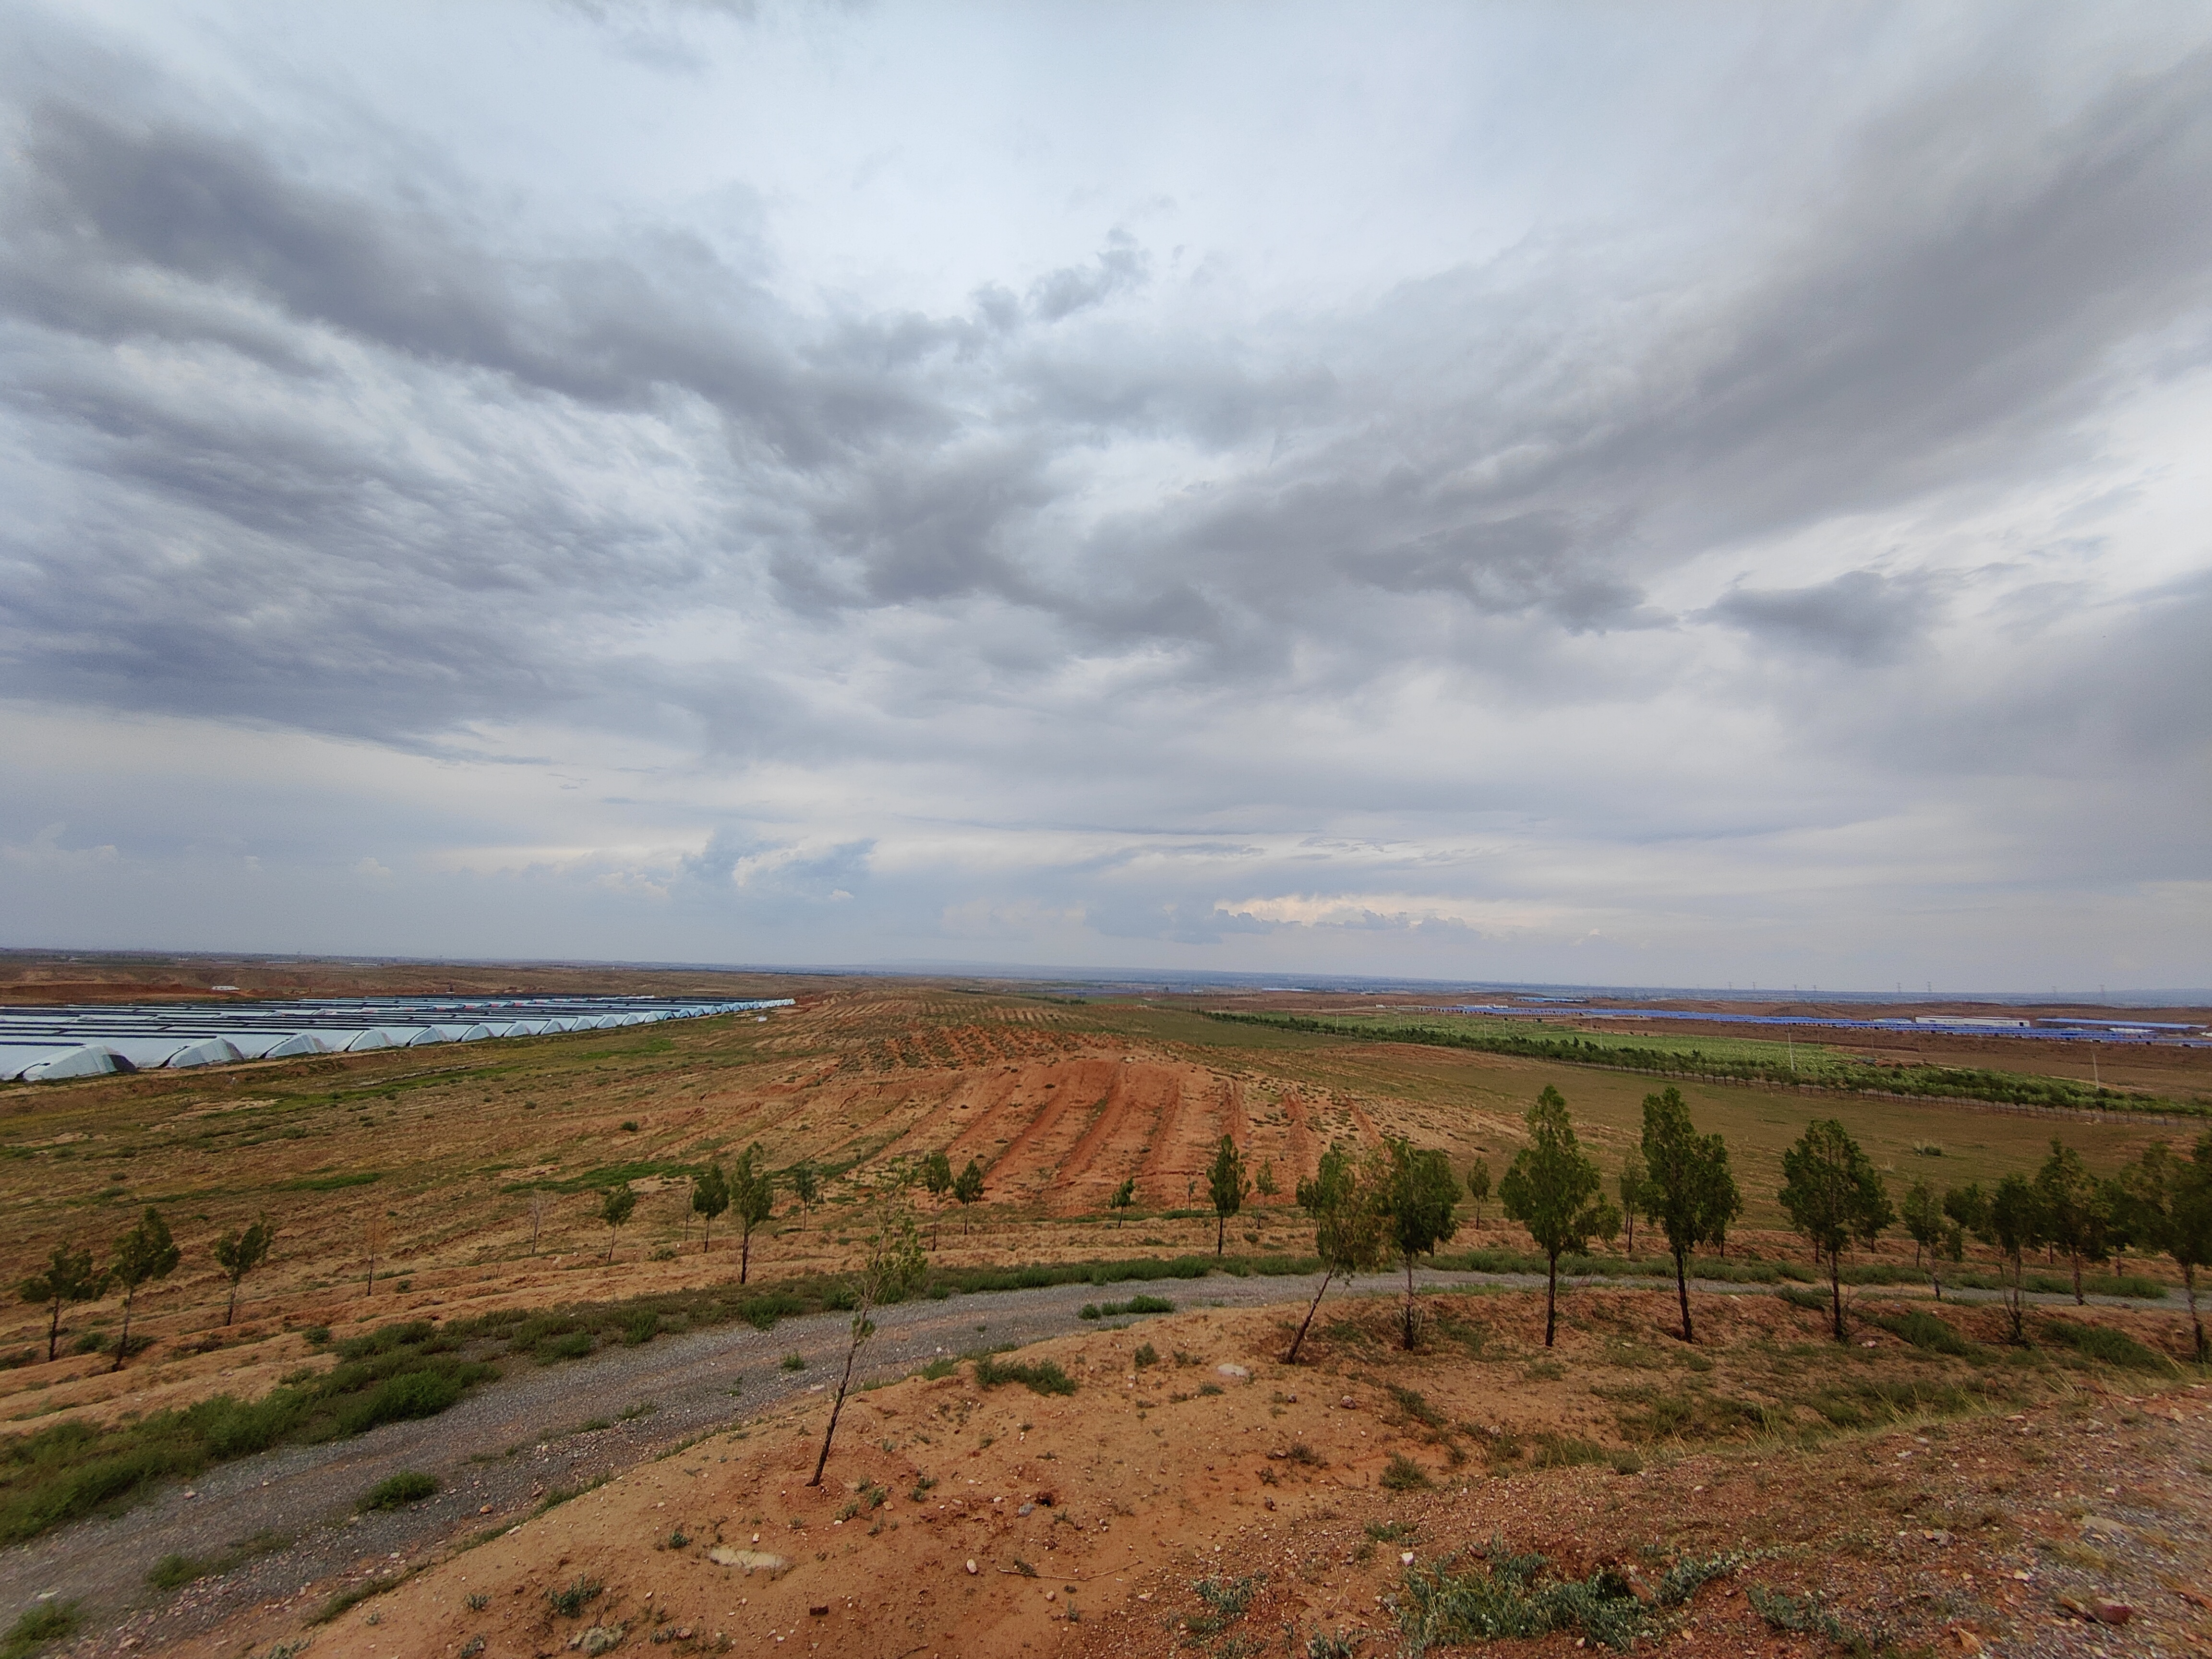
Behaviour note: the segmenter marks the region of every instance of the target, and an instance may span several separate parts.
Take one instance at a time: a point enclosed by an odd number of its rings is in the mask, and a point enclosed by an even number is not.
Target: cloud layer
[[[0,910],[8,941],[803,961],[967,959],[1628,981],[2036,986],[2209,983],[2206,442],[2212,435],[2212,33],[2197,13],[1860,12],[1851,30],[1786,11],[1624,52],[1613,14],[1402,14],[1382,40],[1304,14],[1262,43],[1233,9],[1176,24],[1102,12],[938,28],[928,15],[603,6],[398,22],[372,43],[337,20],[241,5],[211,21],[104,28],[34,8],[8,13],[0,172],[0,693],[13,708],[0,849],[26,872]],[[1458,64],[1462,91],[1406,106],[1406,88]]]

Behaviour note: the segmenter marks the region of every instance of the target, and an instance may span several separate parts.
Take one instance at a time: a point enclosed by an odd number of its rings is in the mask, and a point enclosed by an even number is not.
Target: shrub
[[[1139,1346],[1134,1352],[1133,1358],[1133,1365],[1140,1369],[1152,1366],[1159,1364],[1160,1357],[1152,1343],[1148,1341]]]
[[[2042,1322],[2041,1334],[2048,1339],[2074,1349],[2083,1357],[2121,1368],[2148,1371],[2171,1371],[2177,1369],[2172,1360],[2154,1351],[2125,1333],[2110,1328],[2053,1317]]]
[[[1074,1380],[1067,1376],[1057,1362],[1047,1359],[1030,1364],[1001,1361],[987,1353],[975,1360],[975,1379],[979,1387],[990,1388],[1010,1382],[1021,1382],[1040,1395],[1073,1395],[1079,1386]]]
[[[805,1370],[807,1364],[804,1356],[794,1350],[786,1354],[781,1363],[781,1367],[784,1371],[794,1372]]]
[[[580,1617],[585,1607],[603,1593],[604,1586],[599,1580],[579,1577],[562,1589],[547,1591],[548,1601],[553,1613],[572,1619]]]
[[[42,1603],[24,1612],[0,1641],[0,1659],[23,1659],[41,1645],[64,1639],[76,1633],[84,1621],[78,1601]]]

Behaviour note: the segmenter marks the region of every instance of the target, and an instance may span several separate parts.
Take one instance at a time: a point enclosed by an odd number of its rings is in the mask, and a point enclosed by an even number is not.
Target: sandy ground
[[[550,1655],[592,1648],[854,1655],[1255,1653],[1320,1632],[1375,1634],[1364,1651],[1394,1652],[1406,1569],[1470,1561],[1496,1535],[1574,1577],[1609,1564],[1654,1584],[1677,1556],[1730,1550],[1745,1558],[1680,1608],[1653,1607],[1650,1632],[1692,1652],[1809,1652],[1819,1642],[1774,1630],[1750,1606],[1749,1588],[1814,1595],[1844,1629],[1910,1650],[2161,1655],[2212,1638],[2201,1593],[2212,1579],[2212,1427],[2204,1385],[2183,1376],[2123,1384],[2093,1370],[2023,1370],[1965,1411],[1911,1413],[1809,1438],[1785,1432],[1638,1438],[1638,1386],[1790,1401],[1842,1370],[1878,1380],[1933,1362],[1877,1329],[1835,1351],[1807,1316],[1773,1298],[1710,1298],[1698,1310],[1710,1335],[1695,1352],[1667,1343],[1662,1296],[1614,1291],[1579,1295],[1559,1348],[1540,1349],[1540,1300],[1524,1292],[1434,1299],[1431,1342],[1413,1356],[1389,1346],[1395,1310],[1387,1299],[1334,1308],[1310,1364],[1281,1365],[1285,1312],[1207,1310],[1046,1342],[1017,1357],[1063,1366],[1073,1395],[978,1386],[970,1369],[867,1391],[848,1404],[824,1486],[807,1486],[826,1407],[814,1396],[700,1439],[595,1491],[426,1567],[316,1627],[303,1618],[326,1592],[381,1583],[396,1567],[365,1551],[350,1572],[167,1650],[227,1658],[313,1636],[315,1655]],[[1251,1601],[1229,1630],[1190,1628],[1206,1611],[1195,1587],[1246,1579]],[[1382,1480],[1398,1457],[1419,1485],[1394,1492]],[[1565,1653],[1571,1632],[1514,1644]]]

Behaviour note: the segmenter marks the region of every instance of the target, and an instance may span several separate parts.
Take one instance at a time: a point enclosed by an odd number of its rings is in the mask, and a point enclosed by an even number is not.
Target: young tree
[[[605,1262],[611,1266],[619,1229],[629,1220],[636,1206],[636,1194],[625,1182],[607,1189],[599,1210],[599,1218],[610,1226],[610,1242]]]
[[[1649,1178],[1646,1164],[1639,1151],[1632,1149],[1626,1155],[1617,1179],[1616,1188],[1626,1225],[1625,1250],[1633,1257],[1635,1224],[1638,1215],[1647,1210]]]
[[[1641,1146],[1643,1206],[1667,1237],[1676,1274],[1683,1340],[1695,1340],[1686,1290],[1686,1265],[1691,1252],[1699,1244],[1724,1239],[1728,1224],[1742,1212],[1742,1200],[1730,1169],[1728,1150],[1720,1134],[1697,1134],[1678,1089],[1670,1085],[1660,1093],[1645,1096]]]
[[[1939,1200],[1928,1182],[1923,1179],[1916,1181],[1899,1206],[1900,1219],[1916,1245],[1915,1267],[1921,1266],[1923,1251],[1932,1257],[1942,1238],[1944,1221]]]
[[[1135,1181],[1133,1176],[1124,1179],[1109,1200],[1109,1207],[1115,1215],[1117,1231],[1121,1226],[1127,1212],[1135,1203]]]
[[[2175,1153],[2164,1142],[2154,1142],[2121,1174],[2138,1247],[2169,1255],[2182,1272],[2198,1363],[2212,1358],[2198,1307],[2195,1279],[2197,1269],[2212,1260],[2212,1131],[2206,1131],[2186,1158]]]
[[[155,1208],[148,1206],[137,1224],[118,1240],[113,1250],[110,1277],[124,1285],[125,1295],[122,1330],[112,1370],[118,1372],[129,1353],[129,1328],[137,1289],[143,1284],[167,1277],[177,1265],[181,1255],[165,1221]]]
[[[820,1200],[821,1194],[820,1176],[810,1161],[802,1159],[787,1172],[793,1193],[802,1205],[809,1209]]]
[[[1272,1160],[1263,1160],[1257,1175],[1255,1184],[1256,1192],[1262,1196],[1271,1198],[1276,1195],[1279,1189],[1273,1169]]]
[[[1210,1200],[1217,1213],[1217,1257],[1224,1253],[1226,1219],[1239,1212],[1250,1190],[1243,1156],[1230,1135],[1224,1133],[1207,1175]]]
[[[225,1322],[226,1328],[233,1322],[237,1297],[243,1278],[265,1262],[277,1232],[264,1214],[241,1232],[234,1231],[218,1238],[212,1251],[230,1284]]]
[[[1322,1156],[1316,1177],[1297,1183],[1296,1202],[1316,1223],[1316,1252],[1325,1268],[1322,1280],[1283,1363],[1293,1365],[1322,1297],[1334,1277],[1375,1270],[1385,1261],[1389,1238],[1381,1192],[1384,1179],[1377,1155],[1370,1153],[1363,1160],[1340,1144],[1333,1146]]]
[[[948,1153],[942,1148],[928,1154],[921,1164],[921,1177],[923,1185],[933,1199],[940,1202],[951,1193],[955,1178],[950,1164]]]
[[[2002,1292],[2010,1325],[2010,1339],[2015,1345],[2024,1341],[2022,1282],[2025,1253],[2044,1243],[2047,1230],[2040,1196],[2035,1186],[2021,1175],[2015,1173],[2006,1176],[1998,1184],[1982,1213],[1979,1237],[1997,1250],[2011,1273]]]
[[[96,1300],[105,1291],[107,1275],[95,1272],[90,1251],[72,1250],[67,1244],[53,1246],[46,1272],[21,1280],[18,1292],[23,1302],[50,1306],[50,1323],[47,1359],[51,1363],[57,1356],[60,1316],[64,1304]]]
[[[866,1255],[860,1269],[848,1281],[854,1300],[848,1352],[815,1470],[808,1484],[819,1486],[852,1379],[859,1352],[877,1329],[871,1316],[877,1306],[901,1300],[921,1284],[927,1265],[912,1211],[902,1182],[891,1186],[878,1200]]]
[[[1410,1352],[1417,1345],[1420,1331],[1414,1295],[1413,1270],[1415,1256],[1430,1254],[1455,1234],[1458,1224],[1455,1212],[1459,1187],[1445,1153],[1438,1150],[1413,1148],[1408,1141],[1395,1137],[1388,1141],[1389,1172],[1384,1202],[1388,1212],[1392,1244],[1403,1261],[1407,1285],[1401,1343]]]
[[[1828,1266],[1831,1281],[1832,1334],[1838,1342],[1846,1340],[1840,1293],[1840,1256],[1854,1241],[1869,1245],[1896,1219],[1880,1173],[1838,1120],[1812,1121],[1804,1134],[1783,1153],[1784,1183],[1777,1196],[1796,1227],[1813,1244],[1817,1257]]]
[[[1467,1184],[1475,1213],[1475,1224],[1478,1229],[1481,1226],[1483,1205],[1490,1199],[1492,1186],[1491,1168],[1486,1159],[1478,1158],[1469,1169],[1467,1177]]]
[[[965,1217],[967,1207],[980,1200],[984,1194],[984,1174],[976,1159],[971,1157],[954,1182],[953,1195],[962,1207],[963,1217],[963,1234],[969,1230]]]
[[[714,1220],[730,1209],[732,1200],[731,1184],[718,1160],[713,1160],[694,1175],[690,1210],[703,1216],[702,1255],[711,1250],[711,1230]]]
[[[2051,1154],[2037,1173],[2034,1182],[2042,1208],[2045,1243],[2064,1252],[2069,1259],[2077,1306],[2087,1304],[2081,1280],[2084,1259],[2102,1261],[2106,1254],[2106,1239],[2111,1218],[2104,1191],[2087,1168],[2078,1152],[2053,1136]]]
[[[740,1285],[747,1284],[749,1277],[750,1234],[772,1214],[775,1183],[773,1174],[767,1169],[763,1147],[757,1142],[748,1146],[735,1162],[730,1181],[730,1204],[741,1232]]]
[[[528,1200],[532,1227],[530,1253],[533,1258],[537,1251],[543,1218],[551,1205],[554,1195],[543,1188],[532,1188]]]
[[[1595,1164],[1580,1148],[1565,1099],[1548,1084],[1526,1115],[1531,1143],[1517,1154],[1499,1185],[1499,1197],[1507,1217],[1522,1224],[1547,1257],[1546,1347],[1554,1346],[1558,1262],[1562,1254],[1583,1252],[1591,1236],[1602,1231],[1609,1212],[1617,1226],[1617,1212],[1602,1191],[1602,1177]]]

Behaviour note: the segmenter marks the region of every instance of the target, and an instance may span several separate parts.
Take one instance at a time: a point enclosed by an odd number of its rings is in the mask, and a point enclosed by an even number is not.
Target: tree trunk
[[[2198,1310],[2194,1274],[2194,1264],[2184,1262],[2183,1268],[2185,1291],[2196,1343],[2196,1355],[2200,1364],[2207,1359],[2207,1339]]]
[[[705,1217],[702,1230],[702,1255],[711,1249],[711,1228],[713,1218],[710,1213]]]
[[[618,1235],[617,1230],[611,1225],[610,1231],[610,1243],[608,1251],[603,1265],[611,1265],[617,1238]]]
[[[1226,1212],[1218,1212],[1217,1250],[1217,1258],[1223,1256],[1224,1246]]]
[[[1686,1294],[1686,1250],[1678,1249],[1674,1252],[1677,1274],[1678,1295],[1681,1321],[1682,1340],[1686,1343],[1694,1343],[1691,1313]]]
[[[2011,1282],[2007,1290],[2005,1297],[2011,1332],[2010,1340],[2016,1346],[2023,1341],[2023,1315],[2021,1304],[2021,1282],[2025,1265],[2021,1258],[2015,1255],[2011,1261]]]
[[[115,1360],[110,1372],[119,1372],[129,1352],[128,1340],[129,1329],[135,1295],[135,1285],[127,1288],[121,1334],[118,1341]]]
[[[750,1237],[751,1227],[746,1226],[741,1232],[741,1261],[740,1281],[741,1287],[746,1284],[749,1272]]]
[[[2087,1305],[2082,1284],[2082,1255],[2079,1251],[2070,1253],[2073,1286],[2077,1305]]]
[[[49,1337],[48,1359],[50,1363],[56,1358],[58,1348],[58,1322],[63,1300],[58,1296],[53,1301]]]
[[[1829,1254],[1829,1261],[1832,1287],[1832,1314],[1833,1339],[1840,1343],[1847,1340],[1840,1298],[1840,1253],[1838,1249]]]
[[[1553,1251],[1548,1256],[1546,1334],[1545,1346],[1548,1349],[1553,1346],[1555,1327],[1556,1284],[1558,1254]]]
[[[542,1222],[542,1211],[533,1205],[532,1212],[532,1230],[531,1238],[530,1255],[534,1258],[538,1244],[539,1233]]]
[[[1407,1286],[1402,1334],[1402,1346],[1407,1352],[1412,1352],[1415,1346],[1415,1308],[1413,1275],[1413,1256],[1409,1253],[1404,1257]]]
[[[814,1473],[807,1484],[811,1487],[820,1485],[848,1388],[859,1347],[866,1328],[870,1304],[865,1299],[856,1313],[846,1362]]]
[[[1334,1267],[1325,1271],[1322,1281],[1304,1321],[1283,1363],[1287,1365],[1295,1364],[1301,1346],[1317,1310],[1319,1304],[1334,1276]]]
[[[1633,1258],[1634,1246],[1635,1215],[1632,1208],[1626,1212],[1626,1250],[1630,1258]]]
[[[233,1323],[240,1282],[238,1279],[233,1279],[231,1285],[224,1323],[227,1328]]]

